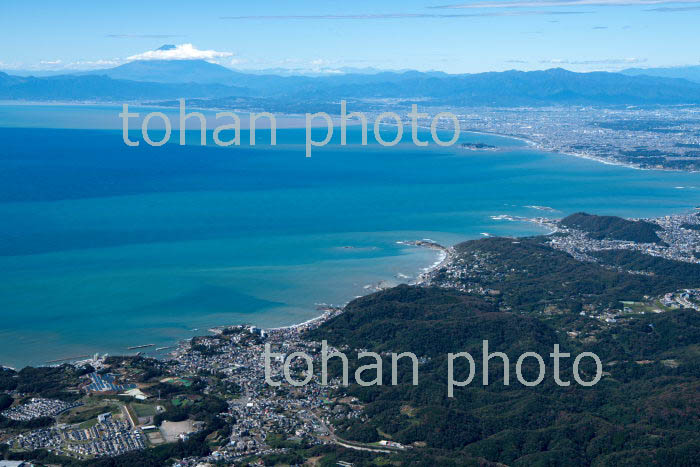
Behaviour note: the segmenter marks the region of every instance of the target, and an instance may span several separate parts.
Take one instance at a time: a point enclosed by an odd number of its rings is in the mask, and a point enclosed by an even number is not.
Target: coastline
[[[700,173],[698,170],[686,170],[663,167],[642,167],[633,163],[616,161],[604,157],[591,155],[590,154],[561,151],[547,148],[528,138],[523,136],[506,134],[476,130],[466,129],[465,132],[470,133],[488,135],[514,139],[525,143],[532,148],[553,155],[565,155],[587,160],[594,161],[606,165],[629,168],[634,170],[651,171],[677,172],[686,173]]]
[[[617,161],[600,156],[596,156],[584,153],[578,153],[563,151],[547,148],[541,145],[525,136],[486,131],[466,128],[460,131],[460,134],[467,133],[489,136],[494,136],[519,141],[524,143],[532,149],[555,155],[565,155],[587,160],[594,161],[606,165],[621,167],[645,171],[658,171],[688,173],[700,173],[698,170],[689,170],[675,169],[663,167],[659,168],[642,167],[636,164]],[[418,128],[429,129],[429,127],[420,125]],[[386,126],[396,126],[391,123]],[[448,128],[439,128],[443,130]]]
[[[630,168],[635,168],[639,170],[678,172],[690,172],[681,170],[650,169],[631,166],[625,164],[608,161],[603,158],[598,158],[582,154],[561,153],[554,151],[549,151],[538,147],[534,142],[522,137],[485,132],[479,132],[471,130],[464,130],[468,133],[491,135],[525,142],[530,147],[546,152],[550,152],[554,155],[564,154],[570,156],[588,159],[608,165],[618,166]],[[449,261],[449,254],[443,257],[437,256],[438,261],[425,268],[419,270],[418,278],[408,283],[420,284],[424,282],[422,276],[427,275],[432,271],[442,266]],[[304,327],[318,322],[322,322],[323,314],[320,314],[302,322],[280,327],[270,328],[270,330],[295,329]],[[153,354],[149,353],[146,355],[157,358],[167,358],[168,352],[162,352]],[[170,344],[177,346],[180,340],[176,337],[171,339]],[[47,361],[39,366],[48,366],[58,364]],[[117,351],[112,353],[119,355],[133,355],[133,354]],[[62,361],[69,362],[79,360],[72,358],[67,358]],[[363,296],[374,292],[373,291],[362,292]],[[201,330],[200,333],[195,333],[191,336],[201,335]],[[313,312],[307,308],[307,313]],[[187,337],[188,340],[192,337]]]
[[[300,332],[316,328],[331,319],[343,313],[349,301],[341,305],[317,304],[317,309],[322,313],[301,322],[283,326],[265,328],[244,323],[219,325],[208,328],[209,335],[222,333],[224,329],[237,328],[253,328],[268,333]],[[412,285],[423,285],[430,282],[431,274],[438,269],[448,264],[453,258],[453,249],[426,238],[421,240],[408,241],[400,240],[395,243],[402,245],[433,250],[438,252],[436,260],[426,267],[420,269],[416,279],[405,283]],[[154,350],[169,350],[169,352],[161,354],[144,354],[140,351],[133,353],[116,353],[112,355],[128,357],[141,356],[160,360],[169,359],[195,338],[207,336],[203,333],[198,333],[188,338],[175,340],[171,345]],[[533,223],[548,231],[543,235],[550,235],[558,231],[554,228],[550,225],[553,219],[536,217],[535,218],[506,215],[499,215],[490,217],[515,222]],[[66,364],[75,365],[90,361],[90,357],[86,355],[71,357],[47,361],[43,364],[33,367],[54,367]],[[154,344],[133,346],[133,350],[153,346]],[[542,206],[528,206],[536,209],[547,210],[552,209]],[[377,291],[373,290],[357,297],[368,296]],[[17,369],[0,363],[0,368]],[[27,364],[21,368],[32,366]]]
[[[638,170],[689,173],[700,173],[700,170],[688,170],[664,167],[645,167],[629,162],[623,162],[604,157],[578,152],[572,152],[553,149],[545,147],[525,136],[465,128],[460,130],[460,134],[467,133],[499,137],[523,142],[533,149],[554,155],[565,155],[596,162],[606,165],[622,167]],[[13,100],[0,100],[0,106],[46,106],[50,107],[61,106],[100,107],[112,107],[116,109],[123,104],[131,105],[135,108],[140,108],[176,111],[177,107],[141,101],[84,101],[35,101]],[[305,115],[292,113],[279,113],[275,117],[288,119],[300,125],[299,127],[294,126],[290,128],[300,128]],[[207,112],[231,111],[230,108],[192,106],[188,109]],[[248,114],[253,110],[235,109],[235,113]],[[335,129],[339,121],[339,116],[331,115]],[[312,127],[316,128],[324,126],[317,122],[312,122]],[[420,129],[429,130],[431,126],[417,125]],[[382,126],[395,127],[394,123],[382,123]],[[449,130],[445,127],[437,127],[441,130]],[[121,129],[116,126],[108,129]],[[356,123],[349,126],[357,126]]]
[[[221,324],[209,327],[207,330],[209,334],[205,334],[201,331],[190,337],[173,340],[171,344],[161,350],[169,351],[161,354],[137,352],[136,353],[124,352],[109,353],[109,355],[120,356],[140,356],[162,360],[171,358],[182,346],[187,344],[194,338],[221,333],[224,329],[237,327],[246,328],[252,327],[268,333],[291,332],[299,332],[317,327],[332,318],[344,312],[344,308],[351,300],[341,305],[332,305],[323,303],[317,304],[317,309],[321,313],[302,322],[276,327],[261,327],[243,323],[233,324]],[[416,279],[406,283],[413,285],[419,285],[426,282],[430,273],[446,264],[451,259],[450,248],[446,247],[428,239],[412,241],[397,241],[398,244],[420,248],[427,248],[438,252],[436,260],[428,266],[419,269]],[[89,361],[90,357],[86,355],[80,355],[75,357],[68,357],[45,362],[35,365],[25,365],[19,368],[34,367],[57,367],[65,364],[74,365]],[[0,368],[9,368],[16,370],[18,368],[0,364]],[[376,290],[369,290],[363,296],[373,294]],[[135,346],[136,350],[145,346],[140,346]],[[105,353],[98,350],[97,354]]]
[[[451,258],[451,248],[439,244],[429,239],[414,241],[397,241],[396,244],[426,248],[439,251],[438,259],[430,265],[421,269],[417,277],[414,281],[409,282],[410,285],[419,285],[426,282],[430,273],[448,263]],[[342,313],[348,302],[339,306],[323,304],[319,304],[317,309],[322,310],[322,314],[311,318],[303,322],[289,325],[270,328],[260,328],[267,332],[296,331],[323,324],[325,321]],[[223,325],[208,329],[212,332],[217,332],[232,325]],[[361,296],[369,295],[376,292],[373,291]]]
[[[297,332],[313,328],[321,325],[342,312],[349,301],[338,306],[319,304],[317,308],[321,313],[303,321],[284,326],[270,327],[260,327],[242,323],[218,324],[206,329],[211,333],[221,332],[223,329],[235,327],[253,327],[268,332]],[[452,258],[452,248],[444,246],[430,239],[411,241],[396,240],[397,244],[434,250],[438,252],[434,262],[420,269],[415,279],[404,283],[411,285],[422,285],[430,281],[430,276],[432,272],[448,264]],[[142,356],[161,360],[168,359],[185,344],[190,342],[193,338],[207,336],[201,331],[189,337],[183,338],[174,338],[165,348],[157,348],[155,353],[150,352],[144,353],[139,351],[135,353],[118,351],[109,353],[110,355],[125,356]],[[17,368],[24,368],[29,366],[40,367],[53,367],[65,364],[73,365],[86,361],[87,354],[74,357],[68,357],[33,365],[25,365]],[[536,218],[506,215],[490,216],[513,222],[534,223],[547,230],[543,235],[550,235],[557,231],[549,229]],[[369,295],[376,292],[376,290],[369,290],[358,297]],[[0,367],[12,368],[11,366],[3,365],[0,361]],[[168,352],[158,353],[156,352],[168,349]],[[99,353],[104,353],[104,349],[102,349]],[[143,346],[135,346],[139,348]]]

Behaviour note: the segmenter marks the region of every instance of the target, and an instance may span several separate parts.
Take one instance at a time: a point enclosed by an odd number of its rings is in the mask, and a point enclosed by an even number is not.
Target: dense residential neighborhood
[[[484,107],[459,110],[458,115],[462,127],[467,129],[523,138],[540,149],[558,153],[573,154],[605,162],[641,168],[669,169],[698,171],[700,152],[700,116],[696,107],[642,107],[630,106],[610,107],[588,106],[551,106],[547,107],[497,108]]]
[[[15,421],[27,421],[43,417],[51,417],[79,405],[76,403],[69,403],[59,400],[55,400],[40,398],[31,398],[29,402],[19,406],[16,406],[1,413],[1,415]]]

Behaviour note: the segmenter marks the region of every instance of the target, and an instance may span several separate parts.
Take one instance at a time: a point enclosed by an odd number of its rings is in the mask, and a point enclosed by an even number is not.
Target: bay
[[[21,105],[0,105],[0,364],[16,367],[96,352],[129,353],[125,347],[152,343],[163,347],[217,325],[247,323],[263,326],[280,326],[304,321],[318,314],[315,303],[342,303],[367,292],[380,281],[392,284],[410,281],[437,259],[434,251],[397,244],[401,241],[429,238],[447,245],[488,234],[493,235],[528,235],[544,233],[532,224],[492,219],[499,215],[560,217],[579,211],[637,217],[654,216],[689,210],[700,204],[700,174],[637,170],[533,150],[521,141],[489,135],[463,134],[460,142],[483,142],[499,146],[499,151],[473,151],[460,148],[417,147],[410,143],[410,131],[405,131],[402,143],[392,148],[359,145],[359,128],[351,127],[348,146],[340,146],[338,130],[327,148],[314,148],[313,158],[304,157],[304,130],[292,124],[278,132],[278,146],[199,147],[197,132],[188,131],[186,147],[177,145],[177,132],[166,146],[129,148],[122,141],[117,106]],[[323,139],[323,129],[314,129],[315,140]],[[530,206],[551,206],[551,213]],[[390,140],[393,128],[384,128]]]

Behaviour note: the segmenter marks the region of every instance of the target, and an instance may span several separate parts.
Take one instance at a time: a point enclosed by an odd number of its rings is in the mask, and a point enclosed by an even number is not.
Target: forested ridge
[[[391,387],[390,360],[384,362],[384,386],[363,387],[352,385],[345,391],[365,404],[368,421],[341,421],[336,432],[347,439],[367,442],[388,439],[419,447],[401,455],[407,464],[474,465],[492,462],[514,465],[697,465],[700,448],[700,312],[683,309],[629,316],[612,323],[580,314],[594,303],[617,308],[621,299],[662,292],[682,284],[695,284],[698,280],[696,264],[673,272],[677,262],[613,251],[600,256],[621,266],[653,269],[658,275],[629,274],[594,263],[579,262],[565,253],[551,249],[538,238],[520,240],[493,238],[463,243],[455,248],[458,256],[478,254],[487,273],[480,276],[486,287],[497,288],[498,294],[467,293],[448,288],[403,285],[353,300],[343,313],[309,334],[312,340],[326,339],[335,346],[385,352],[410,351],[424,358],[420,366],[418,387],[411,385],[411,366],[399,364],[400,384]],[[595,352],[603,362],[604,378],[593,387],[555,385],[552,376],[552,360],[549,355],[555,342],[573,356],[562,364],[561,379],[572,380],[571,360],[581,351]],[[470,386],[455,388],[454,398],[447,398],[447,352],[469,352],[476,361],[476,375]],[[536,351],[545,358],[547,376],[538,387],[524,387],[515,378],[515,361],[525,351]],[[510,384],[505,387],[499,358],[489,363],[489,386],[481,384],[482,339],[489,340],[489,350],[505,352],[510,360]],[[537,376],[536,361],[527,359],[522,373],[531,381]],[[581,376],[589,381],[596,370],[582,360]],[[557,306],[557,313],[545,312],[550,302]]]
[[[570,215],[559,222],[564,226],[580,230],[588,233],[592,238],[599,239],[624,240],[642,243],[663,243],[656,233],[662,228],[654,223],[642,220],[634,221],[625,219],[615,216],[605,216],[593,215],[581,212]]]

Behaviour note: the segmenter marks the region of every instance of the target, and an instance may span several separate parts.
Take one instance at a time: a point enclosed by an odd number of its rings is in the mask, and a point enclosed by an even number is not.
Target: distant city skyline
[[[278,1],[250,4],[215,1],[199,4],[157,1],[149,2],[94,3],[81,0],[68,3],[30,0],[3,4],[0,19],[0,71],[70,71],[113,67],[132,60],[199,58],[240,70],[287,69],[303,72],[332,73],[344,68],[409,69],[467,73],[513,69],[531,70],[561,67],[576,71],[613,71],[625,68],[700,65],[699,38],[700,0],[537,0],[481,1],[419,0],[372,2],[364,0],[348,3],[336,1],[294,3]],[[174,49],[157,51],[163,44],[174,44]]]

